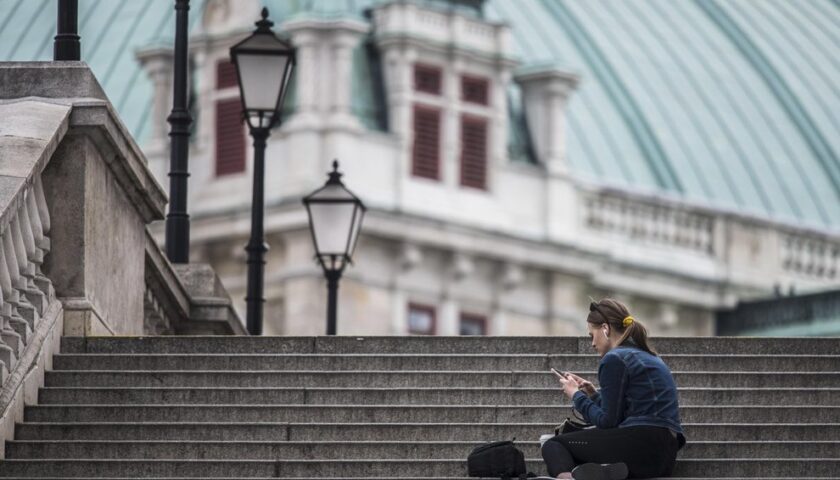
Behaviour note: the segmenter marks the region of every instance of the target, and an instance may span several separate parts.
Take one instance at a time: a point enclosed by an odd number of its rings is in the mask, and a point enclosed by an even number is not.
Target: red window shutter
[[[441,87],[442,83],[441,78],[441,68],[419,64],[415,65],[414,74],[414,78],[415,90],[438,95],[441,93]]]
[[[487,142],[487,120],[483,118],[462,116],[461,133],[462,150],[461,157],[461,185],[474,188],[482,189],[486,188]]]
[[[462,79],[462,100],[465,102],[475,103],[483,105],[488,105],[488,95],[489,85],[487,79],[481,78],[464,76]]]
[[[438,109],[414,105],[414,135],[413,156],[412,175],[432,179],[439,179],[440,170],[439,151],[440,127],[440,113]]]
[[[242,120],[240,99],[236,97],[229,99],[217,101],[215,106],[216,114],[215,124],[216,132],[215,138],[216,142],[215,149],[215,168],[217,176],[245,171],[245,157],[246,149],[245,132]]]
[[[220,60],[216,66],[216,89],[222,89],[230,87],[238,87],[238,82],[235,68],[233,63],[228,60]]]

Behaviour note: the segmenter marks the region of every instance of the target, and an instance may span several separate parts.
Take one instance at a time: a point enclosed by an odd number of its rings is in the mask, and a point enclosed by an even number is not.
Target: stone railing
[[[53,227],[42,175],[62,138],[68,130],[69,108],[30,101],[8,103],[0,101],[0,217],[0,373],[1,443],[13,436],[15,422],[22,420],[24,404],[37,400],[37,390],[43,383],[44,371],[51,366],[51,355],[57,351],[63,327],[63,309],[51,280],[44,272],[44,265],[52,249],[50,236]]]
[[[637,242],[654,244],[689,250],[708,255],[713,254],[713,234],[714,216],[705,213],[701,213],[682,208],[677,208],[663,203],[629,198],[615,194],[605,193],[596,194],[589,193],[584,196],[583,207],[583,221],[586,228],[606,234],[614,234],[632,239]]]
[[[512,46],[510,29],[506,24],[489,22],[484,19],[473,18],[450,9],[440,10],[423,8],[408,2],[391,2],[375,7],[374,12],[374,23],[379,36],[384,38],[405,36],[429,43],[435,43],[449,47],[453,44],[480,54],[509,56]]]
[[[4,207],[0,223],[0,293],[2,324],[0,335],[0,360],[3,364],[4,372],[13,371],[18,359],[33,337],[33,333],[41,319],[47,312],[50,302],[55,300],[55,293],[49,279],[42,274],[41,266],[50,248],[49,231],[50,221],[39,172],[35,172],[19,188],[13,197]]]
[[[586,242],[603,246],[615,255],[614,259],[630,263],[655,265],[662,269],[674,264],[705,282],[709,280],[726,283],[750,297],[772,294],[775,289],[803,291],[840,287],[840,232],[803,227],[741,212],[698,205],[677,199],[585,185],[578,188],[581,207],[579,224]]]
[[[788,233],[783,235],[781,247],[781,260],[783,269],[792,274],[816,279],[835,280],[840,280],[840,241],[832,241],[828,239],[811,237],[793,233]]]
[[[171,265],[147,229],[146,233],[144,315],[144,329],[147,334],[182,334],[203,335],[223,334],[248,335],[240,318],[234,309],[230,298],[214,271],[209,265],[192,263]]]

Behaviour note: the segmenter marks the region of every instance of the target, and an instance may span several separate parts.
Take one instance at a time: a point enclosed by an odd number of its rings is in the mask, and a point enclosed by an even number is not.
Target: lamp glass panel
[[[351,232],[350,244],[348,250],[348,255],[352,256],[356,246],[360,231],[363,215],[364,217],[364,210],[360,207],[358,205],[354,205],[356,210],[353,225]]]
[[[319,255],[345,255],[348,242],[348,237],[351,233],[353,214],[355,204],[346,202],[334,203],[322,203],[316,202],[309,205],[313,231]]]
[[[260,55],[241,53],[238,56],[238,66],[245,106],[249,110],[256,110],[273,111],[277,108],[286,66],[290,59],[288,55]]]

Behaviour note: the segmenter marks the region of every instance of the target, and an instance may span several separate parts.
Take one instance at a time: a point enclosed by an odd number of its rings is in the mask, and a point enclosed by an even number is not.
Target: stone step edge
[[[296,391],[302,390],[311,391],[466,391],[554,391],[561,393],[559,387],[547,387],[543,388],[537,387],[372,387],[368,388],[358,387],[238,387],[234,386],[226,387],[207,386],[184,387],[177,387],[173,386],[161,387],[87,386],[55,386],[53,387],[41,387],[41,390],[171,390],[269,390]],[[686,390],[733,391],[791,391],[804,392],[825,391],[840,392],[840,387],[822,387],[803,389],[803,387],[677,387],[678,391]]]
[[[473,405],[423,404],[397,405],[393,404],[250,404],[230,403],[208,404],[182,404],[160,403],[150,403],[146,404],[130,404],[130,408],[174,408],[232,408],[309,408],[313,409],[334,408],[356,408],[363,409],[386,408],[413,409],[479,409],[512,408],[562,408],[566,405],[526,404]],[[734,409],[753,408],[759,409],[782,408],[805,408],[840,409],[840,405],[832,405],[820,406],[812,404],[778,405],[703,405],[685,404],[678,408]],[[41,404],[25,405],[26,409],[39,408],[49,409],[66,408],[127,408],[127,404],[121,403],[98,403],[90,404],[73,403],[69,404]]]
[[[466,458],[420,459],[284,459],[152,459],[114,459],[110,458],[100,459],[93,458],[79,459],[71,459],[53,458],[45,459],[39,458],[37,459],[4,459],[3,463],[11,462],[26,463],[51,462],[83,463],[94,462],[115,463],[119,462],[134,463],[148,462],[153,463],[208,463],[212,462],[237,463],[297,463],[301,464],[324,463],[396,463],[400,462],[409,463],[466,463]],[[705,458],[701,459],[691,458],[686,459],[678,458],[677,463],[726,462],[778,462],[782,461],[789,462],[835,462],[840,463],[840,458],[823,458],[819,457],[795,458]],[[525,458],[525,462],[543,462],[543,458]]]
[[[393,476],[388,477],[219,477],[227,480],[352,480],[394,480]],[[72,477],[72,480],[197,480],[193,477],[143,477]],[[498,477],[487,478],[469,477],[399,477],[400,480],[498,480]],[[791,477],[721,477],[721,480],[791,480]],[[68,480],[68,477],[0,477],[6,480]],[[709,477],[657,477],[646,480],[710,480]],[[840,477],[800,477],[795,480],[840,480]]]
[[[374,358],[391,357],[455,357],[478,358],[535,358],[564,357],[599,358],[598,354],[562,353],[530,353],[526,354],[490,353],[325,353],[210,353],[167,352],[161,353],[148,352],[126,353],[109,353],[59,352],[54,356],[95,357],[122,357],[126,358],[135,357],[217,357],[221,358],[236,357],[355,357],[363,358],[368,357]],[[659,357],[693,357],[736,358],[752,358],[756,357],[767,358],[839,358],[840,354],[759,354],[681,353],[661,353]]]
[[[452,440],[430,441],[371,441],[367,440],[353,441],[338,440],[312,441],[303,440],[299,441],[292,440],[288,441],[266,440],[232,440],[228,441],[216,440],[126,440],[122,439],[106,440],[85,440],[81,439],[51,440],[23,439],[25,440],[7,440],[7,445],[11,443],[16,444],[128,444],[134,445],[141,444],[212,444],[229,445],[233,444],[286,445],[333,445],[339,443],[343,445],[464,445],[480,445],[481,441],[462,441]],[[726,445],[733,444],[742,444],[746,445],[757,444],[840,444],[840,440],[723,440],[719,441],[711,440],[699,440],[688,442],[692,444]],[[535,445],[541,442],[534,440],[516,440],[514,445]]]
[[[394,480],[393,476],[388,477],[219,477],[227,480],[343,480]],[[197,480],[193,477],[143,477],[72,477],[72,480]],[[400,480],[498,480],[498,477],[487,478],[469,477],[399,477]],[[720,477],[720,480],[791,480],[791,477]],[[6,480],[68,480],[68,477],[0,477]],[[646,480],[710,480],[709,477],[657,477]],[[840,477],[800,477],[795,480],[840,480]]]
[[[16,423],[16,425],[39,426],[53,425],[57,426],[102,425],[124,426],[129,425],[170,425],[235,426],[263,425],[290,426],[383,426],[478,426],[545,427],[549,423],[468,423],[446,422],[426,423],[418,424],[414,422],[360,422],[338,423],[334,422],[318,423],[272,422],[217,422],[212,422],[28,422]],[[704,423],[691,423],[683,422],[681,426],[747,426],[756,428],[769,427],[840,427],[840,423],[728,423],[724,422]]]
[[[246,374],[279,374],[283,375],[298,374],[392,374],[396,375],[415,374],[479,374],[486,375],[535,374],[552,375],[551,371],[533,370],[285,370],[279,369],[267,370],[209,369],[205,370],[185,369],[167,369],[163,370],[149,369],[74,369],[47,370],[47,373],[71,373],[76,374],[107,373],[120,374],[133,373],[158,374],[162,373],[193,374],[227,373]],[[672,370],[671,374],[720,374],[757,375],[811,375],[840,374],[840,371],[702,371]],[[580,371],[581,374],[597,375],[597,370]]]

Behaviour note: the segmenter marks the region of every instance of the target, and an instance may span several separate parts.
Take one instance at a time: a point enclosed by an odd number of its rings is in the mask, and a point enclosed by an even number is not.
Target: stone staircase
[[[466,477],[466,456],[477,443],[515,437],[533,472],[545,474],[537,440],[568,415],[570,406],[548,370],[550,366],[575,372],[595,382],[598,360],[585,337],[259,337],[64,337],[36,406],[26,407],[24,423],[16,425],[15,440],[6,443],[6,460],[0,462],[0,478],[375,478],[458,479]],[[682,421],[689,442],[679,455],[675,478],[840,478],[840,338],[776,338],[708,337],[704,338],[655,338],[653,343],[673,372],[679,388]]]

